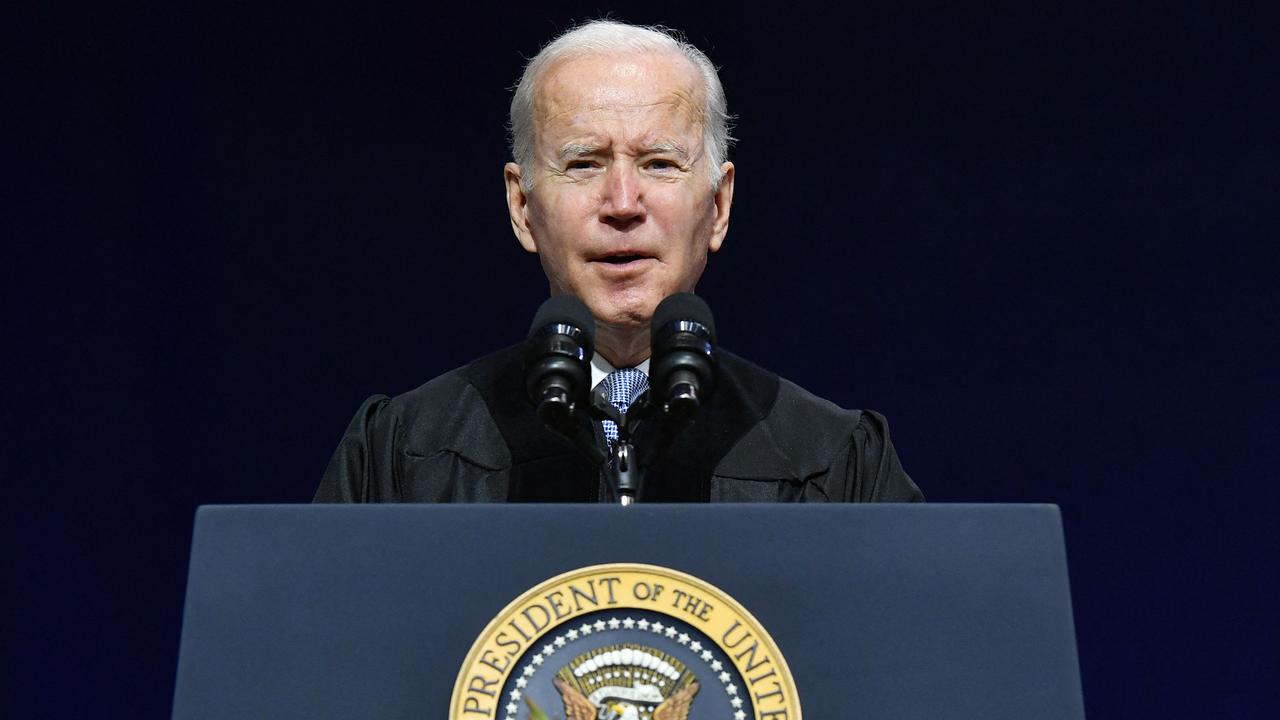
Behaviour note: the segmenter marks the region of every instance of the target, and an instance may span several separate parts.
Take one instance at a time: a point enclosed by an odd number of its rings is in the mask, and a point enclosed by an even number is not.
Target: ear
[[[727,161],[721,165],[722,177],[714,195],[715,213],[709,245],[710,252],[717,252],[722,245],[728,229],[734,187],[735,171],[733,163]]]
[[[521,246],[530,253],[536,253],[537,249],[535,240],[529,224],[528,213],[529,198],[522,185],[522,169],[517,163],[507,163],[504,167],[504,176],[506,191],[506,199],[513,231]]]

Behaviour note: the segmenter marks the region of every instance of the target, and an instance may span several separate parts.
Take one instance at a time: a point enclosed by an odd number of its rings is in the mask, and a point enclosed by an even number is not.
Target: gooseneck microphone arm
[[[615,423],[619,437],[612,445],[608,454],[608,463],[603,469],[606,475],[608,488],[612,494],[612,499],[625,506],[633,504],[640,496],[643,486],[644,467],[640,461],[641,456],[634,442],[635,431],[649,414],[648,392],[643,393],[624,413],[610,403],[605,387],[602,383],[592,394],[592,412],[598,420],[609,420]]]
[[[617,501],[624,506],[628,506],[634,503],[638,497],[643,485],[643,471],[638,462],[638,455],[630,441],[619,440],[613,447],[610,453],[609,469],[612,475],[612,480],[615,487]]]

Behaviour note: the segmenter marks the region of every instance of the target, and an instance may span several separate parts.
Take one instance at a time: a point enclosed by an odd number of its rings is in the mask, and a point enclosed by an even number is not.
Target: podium
[[[174,719],[233,718],[497,718],[566,718],[571,694],[588,698],[604,717],[665,719],[673,715],[677,684],[693,699],[684,716],[694,720],[797,719],[876,718],[1084,718],[1060,515],[1053,505],[639,505],[631,507],[574,505],[206,506],[197,512],[173,712]],[[770,669],[789,670],[790,709],[770,706],[767,691],[781,678]],[[712,622],[730,607],[738,609],[712,633]],[[467,663],[494,676],[468,679]],[[765,644],[751,651],[752,628]]]

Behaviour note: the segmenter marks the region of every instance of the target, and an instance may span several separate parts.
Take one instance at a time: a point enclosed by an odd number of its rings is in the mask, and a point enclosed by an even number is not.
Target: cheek
[[[713,203],[692,202],[687,198],[683,198],[681,203],[672,210],[672,222],[670,226],[672,232],[686,239],[686,250],[690,256],[701,256],[706,254],[715,216]]]
[[[690,192],[689,188],[681,186],[673,186],[670,193],[666,193],[658,198],[664,210],[674,221],[687,228],[699,228],[710,225],[714,218],[714,197],[700,192]]]
[[[594,183],[566,183],[557,186],[549,191],[546,204],[549,211],[553,211],[562,217],[578,217],[595,203],[598,203],[597,191]]]
[[[563,244],[579,236],[584,230],[585,225],[596,217],[594,207],[591,203],[591,199],[585,192],[569,191],[561,191],[530,205],[530,221],[536,231],[546,238],[552,239],[559,244]]]

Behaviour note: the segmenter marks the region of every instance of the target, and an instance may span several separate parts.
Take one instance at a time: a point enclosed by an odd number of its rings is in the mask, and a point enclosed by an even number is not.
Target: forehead
[[[534,104],[535,125],[540,136],[545,132],[556,134],[578,130],[590,131],[599,123],[612,121],[674,124],[687,127],[670,129],[685,129],[701,122],[701,79],[691,61],[675,53],[627,53],[590,55],[561,60],[547,68],[540,81]]]

